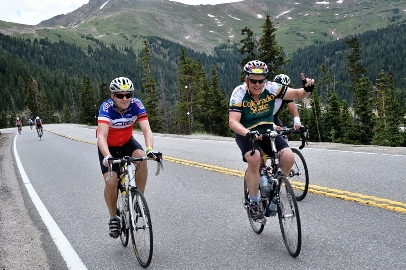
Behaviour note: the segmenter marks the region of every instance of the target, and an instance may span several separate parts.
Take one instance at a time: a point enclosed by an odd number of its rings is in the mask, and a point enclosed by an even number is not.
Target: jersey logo
[[[102,110],[103,108],[103,111],[108,112],[108,109],[113,106],[113,102],[108,102],[104,103]]]
[[[137,99],[135,99],[133,100],[140,109],[144,109],[144,105]]]

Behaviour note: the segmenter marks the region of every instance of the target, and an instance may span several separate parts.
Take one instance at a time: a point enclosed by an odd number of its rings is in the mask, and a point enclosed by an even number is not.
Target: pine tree
[[[61,118],[61,122],[64,123],[71,123],[72,119],[71,110],[70,112],[69,105],[65,102],[64,102],[62,110]]]
[[[399,131],[399,127],[402,123],[402,119],[404,114],[401,109],[399,95],[396,94],[393,79],[394,75],[392,71],[387,74],[382,70],[379,75],[378,84],[376,85],[375,96],[377,112],[377,120],[373,134],[372,144],[388,146],[398,146],[403,144],[403,138]]]
[[[240,40],[241,47],[237,50],[243,57],[240,62],[242,68],[246,63],[247,63],[252,60],[256,60],[257,58],[257,42],[255,39],[253,31],[250,28],[246,27],[240,31],[242,36],[246,35],[246,37]],[[243,81],[245,76],[245,75],[242,69],[241,68],[241,73],[240,80]]]
[[[357,135],[355,134],[356,130],[354,128],[354,123],[351,111],[346,100],[343,100],[341,104],[340,122],[341,126],[340,128],[341,130],[341,134],[340,139],[341,143],[350,143],[354,144],[355,142],[354,137]]]
[[[199,82],[202,82],[202,78],[195,74],[203,68],[197,64],[191,58],[187,57],[185,51],[182,49],[179,59],[178,65],[179,95],[179,99],[176,105],[177,123],[179,130],[180,134],[190,134],[192,133],[195,114],[195,110],[194,106],[198,97],[198,93],[200,88],[202,88],[204,84],[200,84]]]
[[[142,51],[145,55],[141,58],[143,70],[143,87],[146,92],[146,97],[144,101],[144,104],[148,114],[148,118],[150,126],[152,131],[157,132],[163,132],[162,117],[162,110],[160,106],[159,97],[157,86],[156,82],[153,76],[153,72],[154,68],[151,62],[152,55],[150,51],[148,42],[144,40],[144,46]]]
[[[322,120],[322,113],[321,109],[320,96],[319,97],[317,86],[316,86],[311,96],[311,101],[310,103],[312,112],[309,117],[309,137],[311,141],[317,141],[321,142],[323,141]]]
[[[200,107],[199,114],[199,122],[203,124],[203,128],[205,132],[212,134],[223,136],[230,136],[230,131],[228,125],[228,103],[227,98],[224,93],[221,92],[220,87],[220,79],[214,66],[211,66],[211,81],[210,86],[206,87],[205,86],[206,90],[201,91],[199,97],[200,102],[199,107]]]
[[[98,111],[99,107],[96,103],[95,92],[88,75],[84,75],[82,83],[82,86],[80,94],[80,98],[79,119],[80,123],[85,124],[91,125],[95,125],[97,120]]]
[[[335,92],[336,92],[336,85],[341,83],[339,82],[341,81],[336,81],[335,78],[333,79],[330,74],[330,70],[326,65],[322,64],[320,69],[322,75],[318,78],[317,82],[321,98],[322,103],[326,103],[330,99],[330,95]]]
[[[29,77],[26,83],[26,85],[24,93],[24,106],[27,108],[31,111],[33,117],[35,117],[39,115],[39,103],[40,101],[38,97],[39,97],[38,83],[36,81],[33,77]]]
[[[270,19],[270,15],[267,13],[265,22],[261,27],[263,30],[262,36],[259,38],[258,55],[258,60],[262,61],[268,65],[269,72],[266,76],[268,80],[272,80],[276,75],[285,72],[280,68],[288,62],[282,54],[282,47],[278,46],[276,39],[276,32],[277,30]]]
[[[372,96],[372,86],[368,79],[364,75],[367,69],[361,65],[361,55],[362,51],[358,39],[354,37],[344,41],[351,50],[352,48],[352,53],[347,54],[346,57],[348,62],[346,64],[347,72],[351,79],[351,84],[348,88],[353,94],[353,104],[355,119],[355,123],[358,129],[359,134],[358,139],[361,144],[370,144],[373,135],[371,131],[374,126],[374,116],[372,111],[373,107],[371,96]]]
[[[111,95],[110,88],[109,89],[109,84],[103,81],[99,85],[98,91],[99,90],[98,96],[98,100],[97,104],[100,106],[103,102],[109,99],[110,99]]]
[[[330,97],[329,104],[330,105],[326,108],[326,112],[323,118],[324,120],[323,130],[325,131],[325,138],[332,142],[339,142],[341,135],[341,127],[340,120],[341,106],[336,92],[333,92]]]

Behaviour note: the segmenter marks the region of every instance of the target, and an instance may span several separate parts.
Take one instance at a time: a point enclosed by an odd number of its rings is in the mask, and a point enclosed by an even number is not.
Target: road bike
[[[301,246],[301,229],[300,216],[295,194],[289,181],[285,174],[281,170],[275,141],[277,137],[301,132],[300,130],[288,129],[281,131],[274,131],[268,130],[262,134],[262,140],[270,140],[272,152],[269,156],[261,151],[265,164],[260,167],[260,175],[265,175],[267,179],[267,185],[258,187],[257,195],[260,200],[260,209],[265,217],[260,220],[254,220],[250,214],[250,199],[245,177],[244,178],[244,192],[243,205],[247,212],[250,224],[255,233],[260,234],[263,230],[266,223],[267,217],[278,215],[279,223],[284,243],[289,253],[292,257],[296,257],[300,254]],[[255,153],[254,142],[254,134],[249,139],[253,147],[251,155]],[[302,149],[304,146],[304,136],[301,135],[302,139]]]
[[[135,255],[140,265],[145,268],[149,266],[152,260],[153,248],[153,235],[151,218],[149,209],[145,198],[141,191],[136,187],[136,172],[139,168],[140,162],[147,160],[153,160],[153,157],[133,157],[125,156],[121,158],[109,158],[109,175],[107,181],[110,179],[113,169],[113,164],[119,164],[118,181],[117,215],[121,218],[120,227],[120,237],[121,243],[125,248],[128,244],[130,235]],[[162,153],[158,152],[154,152],[157,169],[155,175],[159,175],[161,168],[163,171]]]
[[[290,147],[295,157],[295,161],[288,176],[296,197],[296,200],[299,201],[303,200],[306,196],[308,191],[309,185],[309,174],[307,164],[305,159],[303,155],[300,150],[303,149],[304,145],[298,148]],[[304,134],[305,139],[306,137],[307,127],[301,127],[301,134]],[[284,139],[289,143],[288,135],[284,135]]]
[[[22,128],[22,126],[20,125],[18,125],[18,133],[21,134]]]
[[[41,141],[43,136],[43,132],[42,128],[38,128],[37,131],[38,135],[40,139]]]

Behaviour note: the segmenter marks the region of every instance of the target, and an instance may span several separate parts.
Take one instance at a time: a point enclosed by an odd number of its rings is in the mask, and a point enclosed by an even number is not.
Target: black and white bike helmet
[[[133,84],[131,80],[125,77],[120,77],[113,80],[112,81],[110,85],[110,89],[111,93],[128,92],[133,92],[134,90]]]
[[[268,71],[268,67],[267,66],[264,62],[257,60],[252,60],[254,61],[249,61],[244,67],[244,72],[247,76],[252,74],[259,75],[267,75]]]
[[[274,82],[276,82],[283,85],[289,86],[291,82],[290,78],[288,78],[290,77],[284,74],[278,74],[280,75],[276,75],[274,79]]]

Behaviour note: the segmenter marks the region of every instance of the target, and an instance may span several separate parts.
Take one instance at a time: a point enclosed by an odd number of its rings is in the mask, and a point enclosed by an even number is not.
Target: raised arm
[[[308,78],[305,77],[304,73],[301,73],[301,77],[303,85],[303,88],[288,88],[284,97],[282,98],[285,100],[297,100],[306,98],[313,90],[314,86],[314,79]]]

